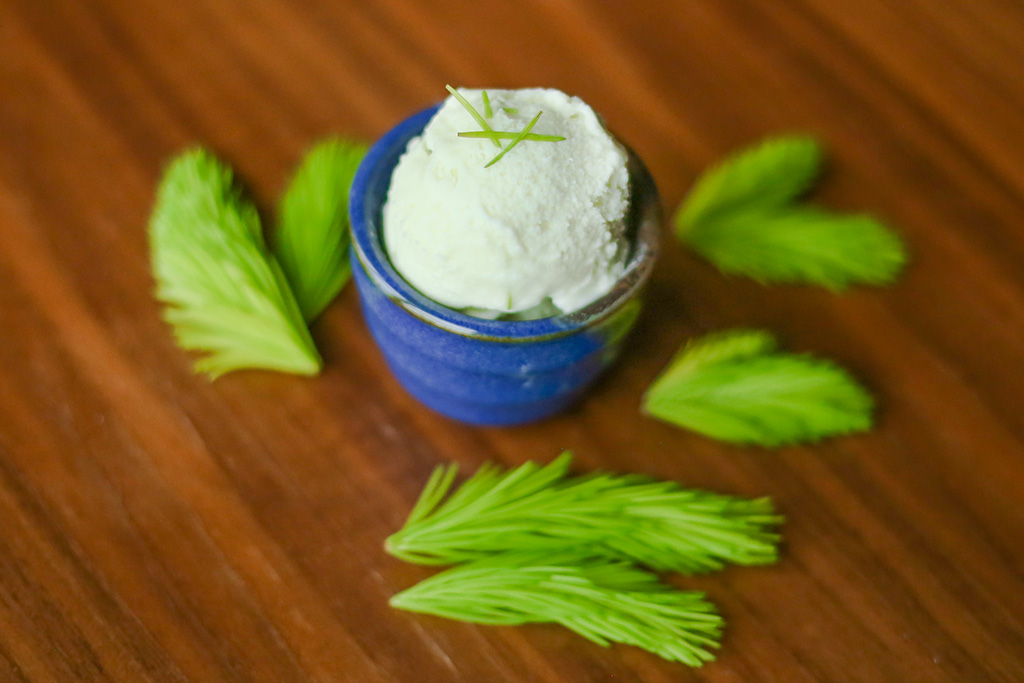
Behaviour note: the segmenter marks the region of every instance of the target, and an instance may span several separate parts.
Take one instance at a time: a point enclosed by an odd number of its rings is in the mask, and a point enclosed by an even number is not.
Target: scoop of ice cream
[[[459,132],[480,131],[482,127],[455,98],[449,97],[418,138],[412,139],[393,173],[383,216],[385,247],[394,266],[405,279],[425,295],[445,305],[484,315],[527,311],[551,303],[563,312],[575,311],[607,292],[622,274],[630,248],[624,235],[629,193],[626,150],[607,132],[597,114],[581,100],[552,89],[487,90],[494,114],[485,120],[494,131],[519,132],[543,110],[531,133],[565,137],[562,141],[522,140],[491,167],[486,166],[500,150],[490,139],[459,137]],[[458,91],[483,115],[485,109],[481,90]],[[505,148],[512,140],[502,139]]]

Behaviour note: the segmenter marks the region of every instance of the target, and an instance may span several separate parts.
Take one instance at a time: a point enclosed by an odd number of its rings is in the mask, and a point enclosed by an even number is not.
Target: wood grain
[[[0,679],[15,681],[1024,681],[1024,241],[1023,7],[1008,0],[830,2],[826,0],[618,3],[577,0],[494,2],[212,0],[208,2],[26,0],[0,4],[0,644]],[[678,203],[700,169],[738,145],[783,130],[811,130],[828,142],[833,168],[818,197],[832,207],[874,212],[900,228],[914,261],[899,286],[838,296],[806,288],[768,288],[723,276],[678,248],[667,247],[651,288],[649,305],[622,361],[574,411],[536,425],[488,430],[455,424],[420,407],[390,377],[362,322],[353,290],[346,290],[313,329],[327,366],[317,379],[245,371],[207,384],[174,345],[151,294],[145,226],[159,172],[169,156],[192,142],[208,145],[235,166],[268,216],[302,150],[331,132],[373,139],[408,113],[440,98],[445,83],[477,86],[553,86],[584,96],[648,163],[669,209]],[[629,647],[599,648],[557,627],[485,628],[392,611],[386,599],[430,572],[386,557],[381,540],[399,526],[431,468],[441,461],[514,463],[553,457],[566,447],[576,451],[579,468],[642,472],[724,492],[773,496],[786,515],[784,560],[773,568],[739,569],[677,583],[707,590],[730,624],[719,661],[692,671]],[[766,325],[794,348],[834,357],[861,376],[882,402],[879,429],[867,436],[772,452],[722,445],[639,416],[639,396],[680,343],[694,334],[735,325]]]

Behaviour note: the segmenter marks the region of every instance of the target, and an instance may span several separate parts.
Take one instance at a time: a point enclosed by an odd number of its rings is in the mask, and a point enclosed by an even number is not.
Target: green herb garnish
[[[507,553],[488,557],[442,572],[392,597],[390,603],[397,608],[483,624],[514,625],[529,623],[558,623],[603,647],[615,642],[638,646],[669,660],[699,666],[715,658],[711,650],[718,647],[723,620],[701,592],[676,590],[658,581],[654,575],[625,561],[606,558],[583,548],[558,551]]]
[[[241,368],[264,368],[309,375],[317,373],[322,365],[298,306],[279,265],[266,249],[256,209],[235,189],[231,170],[202,148],[182,153],[168,166],[159,186],[149,229],[157,297],[167,305],[162,316],[172,326],[180,347],[209,354],[195,363],[195,369],[214,377]]]
[[[459,132],[457,136],[469,138],[483,138],[490,139],[501,151],[486,164],[485,169],[496,163],[509,151],[524,140],[558,142],[566,139],[562,136],[534,134],[530,132],[537,122],[543,112],[539,112],[520,132],[500,131],[494,131],[485,119],[492,116],[493,112],[489,96],[485,90],[481,91],[486,116],[481,116],[479,112],[470,104],[468,100],[449,84],[446,88],[476,121],[483,130]],[[503,149],[500,140],[507,139],[511,140],[510,144]],[[505,112],[516,113],[515,109],[503,108]]]
[[[783,519],[774,513],[770,498],[751,500],[678,487],[674,482],[658,482],[642,476],[600,473],[570,478],[571,453],[566,452],[544,467],[531,461],[509,472],[486,464],[449,496],[458,467],[454,464],[436,467],[403,528],[387,539],[386,547],[389,553],[406,561],[424,564],[444,564],[461,562],[504,551],[555,550],[569,546],[587,546],[593,552],[626,559],[657,569],[696,573],[718,570],[727,562],[750,566],[775,563],[779,537],[773,530]]]
[[[348,195],[354,175],[366,151],[366,145],[345,140],[331,139],[317,144],[305,157],[288,188],[279,206],[280,224],[273,241],[276,255],[291,285],[305,320],[315,319],[341,289],[350,276],[348,253],[350,239],[348,227]]]
[[[723,441],[772,447],[814,441],[830,436],[867,431],[872,425],[873,399],[845,370],[831,362],[804,354],[790,354],[777,351],[777,342],[768,332],[753,330],[732,330],[706,336],[688,343],[648,390],[644,398],[643,410],[652,416]]]
[[[490,131],[467,131],[456,134],[460,137],[471,138],[487,138],[499,140],[507,139],[512,140],[520,134],[516,132]],[[522,139],[526,141],[549,141],[553,142],[562,141],[567,139],[563,136],[529,133]]]
[[[476,121],[483,131],[493,132],[493,130],[484,118],[469,102],[466,98],[450,85],[446,85],[446,88],[450,93],[466,110]],[[495,138],[491,138],[494,145],[500,148],[502,144]]]
[[[883,285],[892,282],[905,264],[907,254],[899,238],[875,218],[862,215],[842,215],[795,201],[809,189],[820,173],[821,151],[819,144],[810,137],[777,137],[731,157],[701,176],[676,215],[676,236],[725,273],[747,276],[764,283],[795,283],[816,284],[838,292],[855,283]]]
[[[486,164],[485,168],[492,166],[496,163],[508,152],[525,139],[532,129],[536,124],[543,112],[539,111],[524,128],[513,138],[511,142]]]
[[[515,108],[501,107],[502,111],[510,115],[514,115],[518,114],[518,110],[519,109]]]

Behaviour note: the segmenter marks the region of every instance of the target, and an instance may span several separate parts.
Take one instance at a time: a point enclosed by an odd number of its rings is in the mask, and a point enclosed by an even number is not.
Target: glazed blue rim
[[[482,319],[445,306],[425,296],[406,281],[395,269],[385,251],[382,238],[382,211],[393,170],[406,148],[409,141],[422,131],[440,108],[440,103],[420,111],[394,126],[368,150],[354,177],[350,194],[349,209],[353,247],[359,261],[373,282],[389,298],[413,315],[429,323],[455,333],[467,336],[516,341],[567,335],[586,328],[613,312],[645,282],[653,264],[654,250],[652,239],[638,239],[637,248],[620,283],[609,293],[580,310],[550,317],[520,321]],[[370,192],[381,192],[380,201],[371,203],[366,200]]]

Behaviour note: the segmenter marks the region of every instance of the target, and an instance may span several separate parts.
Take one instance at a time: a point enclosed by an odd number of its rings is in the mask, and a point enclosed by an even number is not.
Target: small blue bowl
[[[383,244],[382,208],[386,200],[392,172],[409,141],[420,133],[439,108],[435,106],[416,114],[394,127],[369,150],[354,178],[350,199],[350,216],[353,245],[351,252],[352,268],[366,322],[395,376],[412,395],[435,411],[464,422],[486,425],[509,425],[529,422],[553,415],[572,404],[616,356],[641,307],[640,293],[651,271],[656,256],[661,217],[658,197],[651,178],[635,154],[630,153],[632,188],[630,228],[633,232],[634,251],[625,274],[609,293],[580,310],[547,318],[519,321],[481,319],[444,306],[424,296],[401,277],[391,265]]]

